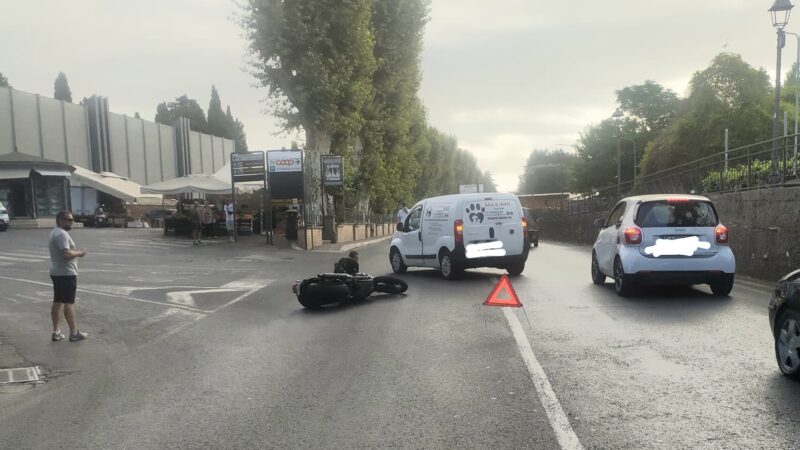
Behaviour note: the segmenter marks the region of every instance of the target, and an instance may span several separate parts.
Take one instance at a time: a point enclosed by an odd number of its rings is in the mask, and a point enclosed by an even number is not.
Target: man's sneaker
[[[88,336],[88,334],[80,331],[78,330],[75,334],[71,334],[69,337],[70,342],[71,341],[80,341],[86,339]]]
[[[66,336],[60,331],[55,331],[57,332],[53,332],[51,338],[52,341],[59,341],[65,338]]]

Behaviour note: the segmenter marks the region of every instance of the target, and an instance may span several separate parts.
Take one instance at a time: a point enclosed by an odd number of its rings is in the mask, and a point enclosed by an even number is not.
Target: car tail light
[[[666,203],[673,204],[688,203],[692,200],[691,199],[685,198],[668,198]]]
[[[459,219],[457,219],[454,223],[454,232],[455,242],[458,244],[463,244],[463,230],[464,232],[463,220]]]
[[[528,223],[527,219],[523,217],[521,220],[521,222],[523,229],[523,233],[527,233],[528,229]]]
[[[642,232],[639,228],[633,227],[628,227],[624,232],[626,243],[629,244],[638,245],[642,243]]]
[[[729,240],[728,229],[723,225],[718,225],[715,230],[716,242],[720,244],[727,244]]]

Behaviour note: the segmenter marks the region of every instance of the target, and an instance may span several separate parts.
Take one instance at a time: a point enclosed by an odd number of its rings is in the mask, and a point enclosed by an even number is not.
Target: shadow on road
[[[302,309],[298,310],[300,314],[306,314],[314,316],[338,313],[358,308],[360,308],[379,301],[383,302],[388,301],[398,301],[403,299],[408,295],[404,294],[388,294],[379,293],[370,295],[366,300],[356,302],[336,303],[324,306],[319,309],[309,309],[303,308],[298,302],[298,306]]]

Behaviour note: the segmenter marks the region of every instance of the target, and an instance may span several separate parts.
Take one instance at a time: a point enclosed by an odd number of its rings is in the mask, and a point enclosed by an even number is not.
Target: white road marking
[[[237,292],[239,289],[224,289],[215,288],[211,289],[206,289],[183,291],[175,291],[167,293],[168,302],[186,306],[197,307],[197,305],[193,298],[193,294],[212,293],[233,292]]]
[[[515,313],[509,308],[503,307],[503,312],[509,324],[521,355],[529,372],[530,376],[559,444],[562,449],[579,450],[583,448],[559,402],[545,373],[535,356],[529,341]]]
[[[35,262],[41,262],[45,259],[34,259],[30,257],[23,258],[23,257],[0,256],[0,260],[12,262],[24,263]]]

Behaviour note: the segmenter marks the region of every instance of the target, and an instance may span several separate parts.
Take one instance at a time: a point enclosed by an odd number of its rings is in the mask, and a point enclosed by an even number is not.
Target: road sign
[[[269,171],[270,173],[283,172],[302,172],[303,168],[302,163],[302,151],[298,150],[281,150],[277,151],[271,151],[267,152],[267,159]]]
[[[484,184],[468,184],[464,185],[459,185],[459,194],[474,193],[480,193],[484,192]]]
[[[483,304],[487,306],[514,307],[521,307],[523,306],[513,288],[507,275],[503,275],[500,280],[491,292]]]
[[[266,173],[266,165],[263,151],[257,151],[245,153],[231,153],[231,173],[233,182],[254,181],[263,181]]]
[[[343,186],[343,178],[344,174],[343,167],[343,161],[341,156],[335,156],[327,155],[321,157],[322,165],[322,170],[323,186]]]

